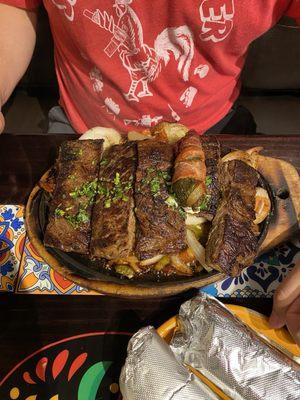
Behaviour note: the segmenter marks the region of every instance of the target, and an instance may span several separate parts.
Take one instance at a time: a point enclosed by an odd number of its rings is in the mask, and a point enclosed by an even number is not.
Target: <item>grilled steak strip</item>
[[[138,164],[136,174],[135,194],[136,206],[135,211],[137,220],[136,253],[139,259],[149,259],[156,255],[177,253],[186,248],[186,231],[184,219],[176,209],[166,203],[169,198],[167,187],[170,181],[171,170],[174,157],[173,147],[171,145],[151,140],[142,141],[137,144],[138,152]]]
[[[255,193],[258,180],[258,174],[254,169],[242,161],[236,160],[220,164],[219,180],[221,191],[221,199],[214,219],[212,225],[206,247],[206,260],[208,265],[229,275],[234,276],[239,275],[242,269],[250,265],[253,261],[257,253],[258,239],[259,229],[253,222],[255,218]]]
[[[133,252],[135,239],[135,227],[134,204],[133,192],[134,178],[136,167],[136,146],[134,142],[130,142],[125,144],[112,146],[108,151],[101,163],[99,174],[99,184],[98,193],[93,211],[92,234],[90,249],[91,256],[95,258],[99,258],[103,257],[109,259],[125,258]]]
[[[219,188],[218,173],[218,169],[220,158],[221,150],[219,141],[215,138],[210,136],[211,137],[201,137],[202,145],[203,150],[205,155],[206,175],[206,196],[203,203],[202,208],[199,213],[199,215],[204,217],[211,221],[215,215],[217,208],[219,200]]]
[[[60,147],[58,159],[56,164],[57,170],[57,174],[56,185],[52,201],[50,206],[49,219],[44,238],[44,245],[57,248],[66,252],[74,252],[84,254],[88,253],[91,231],[91,212],[97,185],[97,180],[100,160],[102,154],[103,144],[103,140],[90,140],[78,141],[66,141]]]

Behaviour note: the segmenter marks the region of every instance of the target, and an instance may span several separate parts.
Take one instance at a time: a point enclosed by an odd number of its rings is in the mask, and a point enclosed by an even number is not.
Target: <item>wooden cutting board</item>
[[[283,242],[293,236],[299,235],[300,222],[300,178],[296,169],[290,164],[282,160],[263,156],[259,156],[258,161],[258,169],[268,182],[274,194],[274,199],[275,209],[270,223],[268,232],[266,237],[260,248],[260,254]]]

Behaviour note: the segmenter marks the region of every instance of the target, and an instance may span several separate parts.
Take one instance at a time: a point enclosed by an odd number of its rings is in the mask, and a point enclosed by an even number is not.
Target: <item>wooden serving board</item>
[[[38,252],[51,267],[68,279],[84,287],[98,291],[102,293],[120,297],[145,298],[171,296],[190,289],[197,289],[224,279],[225,275],[216,271],[209,273],[204,272],[202,275],[174,281],[160,283],[148,282],[143,283],[130,281],[118,280],[108,277],[107,275],[97,279],[84,277],[75,272],[58,260],[44,247],[38,221],[36,201],[41,189],[37,184],[30,194],[26,208],[25,220],[27,232],[32,244]],[[259,156],[258,163],[258,169],[268,183],[273,193],[274,210],[270,220],[267,234],[260,248],[259,255],[282,242],[299,233],[300,209],[300,178],[295,168],[290,164],[284,161],[277,159],[263,156]],[[43,178],[49,173],[48,171]]]
[[[271,219],[267,235],[260,248],[260,254],[261,254],[295,235],[299,234],[300,222],[300,178],[296,169],[291,164],[279,159],[271,158],[272,157],[259,156],[258,161],[258,170],[268,182],[273,192],[275,209]]]

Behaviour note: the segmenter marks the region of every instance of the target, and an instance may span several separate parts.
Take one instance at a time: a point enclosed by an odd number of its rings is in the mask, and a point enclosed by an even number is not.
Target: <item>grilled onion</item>
[[[196,260],[196,258],[192,250],[188,248],[180,253],[175,255],[170,256],[171,265],[181,274],[190,276],[193,275],[193,269],[188,265]]]
[[[255,207],[256,219],[254,220],[254,224],[260,224],[267,217],[270,212],[271,206],[271,202],[268,194],[266,190],[260,187],[257,187],[256,190],[255,203]]]
[[[195,215],[189,214],[187,212],[185,222],[186,225],[199,225],[205,223],[207,221],[206,218],[202,217],[199,217]]]
[[[159,261],[159,260],[163,258],[163,255],[159,255],[155,256],[149,259],[144,260],[140,262],[140,266],[145,267],[143,266],[148,266],[154,264]]]
[[[213,269],[208,266],[207,265],[205,259],[205,249],[199,242],[196,238],[194,232],[190,231],[192,230],[187,229],[187,242],[189,247],[193,252],[196,258],[199,262],[204,268],[207,272],[211,272],[212,270]]]
[[[108,149],[110,146],[121,143],[122,139],[121,135],[115,130],[111,128],[101,127],[94,127],[83,134],[79,139],[79,140],[96,139],[103,139],[104,141],[104,150]]]

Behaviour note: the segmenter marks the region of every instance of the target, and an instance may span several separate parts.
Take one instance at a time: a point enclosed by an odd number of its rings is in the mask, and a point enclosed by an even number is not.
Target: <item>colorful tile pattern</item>
[[[13,292],[15,285],[20,263],[24,245],[25,236],[24,217],[23,219],[24,211],[24,207],[13,205],[0,205],[0,292]]]
[[[270,298],[272,297],[277,286],[281,283],[283,279],[295,265],[296,261],[300,261],[300,239],[296,239],[277,247],[261,256],[255,264],[244,270],[240,277],[234,278],[227,278],[223,281],[203,288],[202,291],[218,297],[243,297]]]
[[[17,286],[17,293],[34,294],[94,294],[99,295],[99,293],[81,287],[64,278],[47,264],[44,261],[36,251],[28,238],[26,238],[22,260],[20,268]]]

